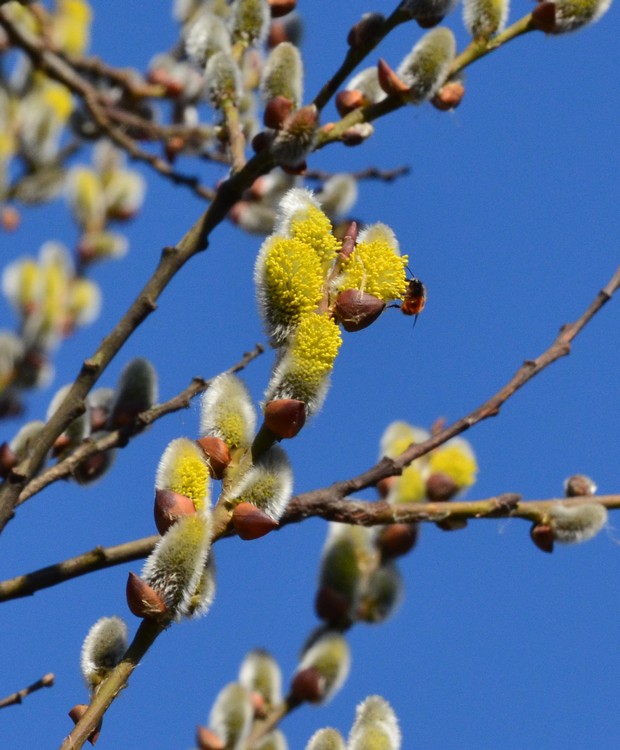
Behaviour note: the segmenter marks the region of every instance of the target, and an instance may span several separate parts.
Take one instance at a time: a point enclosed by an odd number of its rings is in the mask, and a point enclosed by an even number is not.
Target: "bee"
[[[426,289],[424,283],[417,278],[414,277],[409,279],[406,292],[400,307],[402,313],[409,316],[413,315],[417,318],[424,308],[426,301]]]

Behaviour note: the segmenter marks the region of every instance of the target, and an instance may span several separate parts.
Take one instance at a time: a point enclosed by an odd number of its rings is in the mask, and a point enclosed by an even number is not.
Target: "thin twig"
[[[280,528],[312,518],[363,526],[386,525],[396,523],[413,523],[434,522],[446,520],[516,518],[534,522],[543,520],[551,507],[558,504],[569,506],[597,503],[611,510],[620,508],[620,494],[522,501],[517,493],[508,493],[480,500],[436,503],[403,503],[396,506],[381,501],[377,502],[345,499],[329,500],[322,497],[309,497],[309,492],[292,498],[279,524]],[[110,547],[98,547],[58,563],[0,582],[0,602],[30,596],[41,590],[90,573],[143,558],[149,555],[160,537],[153,535]]]
[[[35,477],[20,494],[17,504],[18,506],[54,482],[72,476],[79,465],[93,455],[118,447],[125,447],[131,439],[159,419],[178,410],[189,407],[191,399],[203,392],[211,385],[211,380],[195,377],[189,386],[174,397],[138,414],[132,422],[122,428],[110,432],[96,440],[88,438],[68,457]],[[265,347],[258,343],[251,351],[245,353],[240,361],[225,372],[236,373],[244,369],[249,363],[263,352]]]
[[[315,150],[318,150],[328,144],[342,139],[344,133],[352,127],[365,122],[369,123],[399,109],[409,104],[396,94],[391,94],[378,103],[356,109],[336,123],[330,123],[330,129],[322,129],[319,133]],[[486,42],[472,41],[461,54],[456,57],[450,69],[448,77],[452,77],[477,60],[493,52],[516,38],[535,30],[531,23],[532,17],[528,14],[510,26],[501,34]]]
[[[89,551],[55,564],[0,582],[0,602],[30,596],[36,592],[97,570],[101,570],[143,558],[149,555],[159,538],[158,534],[106,548],[99,546]]]
[[[54,684],[55,677],[53,673],[49,673],[30,685],[0,700],[0,709],[13,705],[21,704],[24,698],[33,693],[43,688],[53,686]]]
[[[11,21],[6,11],[0,8],[0,24],[5,30],[10,40],[24,51],[30,58],[34,65],[55,80],[65,85],[68,89],[81,98],[96,123],[112,141],[128,153],[131,158],[149,164],[154,170],[174,183],[188,187],[198,196],[209,201],[214,199],[215,192],[199,183],[198,178],[177,173],[167,161],[140,148],[135,141],[120,128],[115,126],[106,113],[105,107],[112,104],[106,100],[105,92],[101,92],[73,69],[69,63],[53,52],[35,35]]]
[[[307,502],[311,504],[318,502],[332,503],[344,497],[376,484],[381,479],[398,474],[414,460],[436,448],[452,438],[464,432],[477,423],[498,414],[502,405],[532,378],[558,359],[569,354],[572,342],[585,326],[610,299],[620,286],[620,266],[610,280],[584,312],[575,322],[562,327],[559,334],[549,348],[533,360],[526,360],[506,385],[479,407],[466,416],[432,435],[429,439],[411,446],[396,459],[384,458],[374,466],[356,477],[351,479],[335,483],[329,487],[317,490],[298,496],[297,503]]]
[[[408,175],[411,171],[409,166],[404,165],[390,170],[384,170],[377,167],[369,167],[365,169],[350,173],[350,176],[357,181],[368,180],[378,180],[384,182],[391,182],[400,177]],[[304,172],[304,178],[318,180],[325,182],[336,173],[323,170],[308,170]]]

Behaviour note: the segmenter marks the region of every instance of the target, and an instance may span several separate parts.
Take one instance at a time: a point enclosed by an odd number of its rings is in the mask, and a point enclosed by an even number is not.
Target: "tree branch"
[[[464,432],[477,423],[498,414],[502,405],[530,380],[547,367],[558,359],[569,354],[572,342],[591,319],[611,298],[620,286],[620,266],[610,280],[584,312],[574,323],[564,325],[551,346],[534,360],[526,360],[511,379],[494,395],[471,413],[431,436],[428,440],[412,445],[396,459],[383,458],[377,464],[356,477],[335,483],[329,487],[302,494],[297,497],[296,503],[335,502],[344,497],[370,486],[374,486],[381,479],[401,473],[404,467],[454,437]]]
[[[110,432],[96,440],[88,438],[68,457],[35,477],[20,494],[16,505],[18,506],[54,482],[71,476],[80,464],[93,455],[118,447],[125,447],[133,437],[139,434],[160,418],[184,408],[188,408],[192,398],[204,392],[211,385],[211,381],[195,376],[189,386],[174,397],[137,415],[131,423],[119,429]],[[240,361],[225,372],[232,373],[240,372],[254,359],[264,352],[264,347],[258,343],[251,351],[245,353]]]
[[[54,684],[55,677],[53,673],[49,673],[30,685],[0,700],[0,709],[13,705],[21,704],[24,698],[33,693],[43,688],[53,686]]]

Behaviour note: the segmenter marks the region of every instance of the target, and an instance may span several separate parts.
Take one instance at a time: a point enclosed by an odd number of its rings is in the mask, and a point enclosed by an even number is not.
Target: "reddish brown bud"
[[[434,97],[432,98],[431,103],[438,109],[442,111],[452,110],[458,107],[465,93],[465,89],[462,83],[458,81],[452,81],[443,85]]]
[[[533,525],[530,530],[530,536],[535,545],[544,552],[549,553],[553,553],[554,543],[554,536],[552,528],[547,524],[538,523]]]
[[[89,411],[91,433],[97,432],[104,429],[107,423],[109,414],[107,409],[100,406],[95,407],[91,407]]]
[[[396,523],[382,528],[378,535],[376,543],[379,550],[381,551],[382,559],[393,559],[404,555],[410,551],[416,544],[418,537],[418,524]]]
[[[51,451],[53,456],[56,457],[60,455],[65,451],[71,446],[71,439],[65,432],[57,438],[54,443]]]
[[[267,42],[269,49],[272,49],[279,44],[289,40],[285,23],[279,22],[272,22],[270,26],[268,38]]]
[[[433,28],[442,22],[444,16],[436,16],[432,17],[420,18],[415,19],[419,27],[425,29]]]
[[[531,26],[546,33],[551,33],[555,30],[556,22],[556,5],[552,2],[540,2],[532,12],[531,17]]]
[[[279,523],[269,516],[256,506],[248,502],[241,502],[233,511],[231,520],[234,528],[240,538],[244,540],[251,540],[260,538],[278,527]]]
[[[442,472],[435,472],[430,475],[426,481],[426,495],[429,501],[434,502],[445,502],[450,500],[458,493],[459,488],[455,481],[448,475]]]
[[[278,130],[281,128],[287,118],[293,110],[294,104],[291,100],[284,96],[278,95],[271,99],[266,103],[263,117],[263,121],[266,127],[272,128]]]
[[[220,480],[224,475],[226,469],[230,463],[231,459],[231,455],[229,447],[222,439],[217,437],[207,436],[197,440],[197,443],[201,448],[206,456],[211,476],[216,479]]]
[[[250,700],[252,704],[254,711],[255,717],[260,718],[264,718],[268,715],[268,711],[267,704],[264,697],[259,693],[253,690],[250,694]]]
[[[279,439],[289,439],[295,437],[304,426],[306,418],[306,410],[304,402],[296,399],[279,399],[268,402],[265,407],[264,416],[265,426],[271,430]]]
[[[336,95],[335,102],[337,110],[341,117],[343,117],[358,108],[366,105],[367,101],[361,91],[354,89],[352,90],[342,90]]]
[[[0,211],[0,227],[7,232],[12,232],[18,229],[21,222],[21,216],[18,210],[12,206],[4,206]]]
[[[379,85],[386,94],[390,95],[403,96],[408,93],[409,88],[389,65],[386,61],[380,58],[377,65],[378,77]]]
[[[184,516],[194,514],[196,511],[194,504],[191,499],[183,495],[170,490],[156,488],[155,494],[154,513],[155,522],[158,532],[162,535],[180,518]]]
[[[268,0],[269,5],[272,18],[279,18],[293,11],[296,7],[296,0]]]
[[[294,165],[289,165],[281,164],[279,165],[283,172],[289,175],[294,176],[299,176],[305,174],[307,167],[307,162],[304,160]]]
[[[105,451],[98,451],[82,461],[74,470],[73,475],[77,482],[81,484],[85,484],[93,481],[104,474],[111,464],[112,459],[111,454]]]
[[[84,704],[76,704],[68,713],[69,716],[76,725],[83,716],[88,708],[88,705]],[[102,718],[87,739],[90,744],[94,746],[99,738],[103,721]]]
[[[446,518],[436,522],[436,526],[440,529],[444,531],[452,531],[461,530],[467,527],[467,519],[459,518]]]
[[[361,330],[372,324],[384,310],[386,303],[372,295],[353,289],[342,291],[337,297],[332,310],[337,321],[341,323],[346,331],[353,332]]]
[[[383,15],[379,13],[366,13],[350,30],[347,37],[347,42],[351,48],[357,49],[373,43],[376,39],[383,26],[385,19]]]
[[[392,476],[384,478],[378,481],[376,485],[379,494],[382,499],[387,498],[397,478],[396,476]]]
[[[595,494],[597,487],[594,481],[589,476],[578,474],[570,477],[565,481],[564,487],[565,497],[592,496]]]
[[[350,256],[354,249],[357,241],[358,233],[358,225],[356,221],[351,221],[345,229],[342,245],[340,252],[345,258]]]
[[[196,726],[196,741],[198,746],[198,750],[225,750],[225,744],[214,732],[207,728],[200,725]]]
[[[318,617],[322,620],[333,626],[344,625],[350,623],[350,603],[344,595],[330,587],[326,586],[322,586],[317,592],[315,600],[315,611]]]
[[[177,156],[184,150],[186,143],[184,138],[180,136],[173,136],[168,138],[165,144],[165,154],[167,159],[171,164],[175,161]]]
[[[320,702],[324,694],[324,679],[316,667],[309,667],[296,673],[291,684],[291,694],[297,701],[315,703]]]
[[[153,619],[157,619],[163,615],[166,611],[166,605],[158,593],[142,579],[130,571],[128,578],[126,589],[126,596],[128,605],[131,612],[138,617]]]
[[[7,477],[18,461],[17,456],[16,455],[7,442],[3,442],[0,446],[0,477]]]
[[[253,149],[255,153],[259,153],[269,147],[273,139],[272,135],[262,131],[256,134],[253,138],[251,144]]]

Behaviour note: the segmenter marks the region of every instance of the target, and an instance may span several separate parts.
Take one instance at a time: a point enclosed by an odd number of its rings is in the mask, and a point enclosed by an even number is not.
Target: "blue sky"
[[[531,33],[468,69],[466,98],[455,113],[441,113],[428,106],[403,110],[376,124],[376,136],[356,150],[331,145],[311,159],[310,166],[335,171],[411,165],[411,174],[392,185],[363,182],[354,214],[365,222],[384,221],[393,227],[414,271],[428,286],[428,305],[416,326],[392,309],[367,331],[346,336],[324,410],[287,447],[295,472],[295,491],[306,491],[356,474],[376,462],[380,434],[394,418],[427,427],[440,415],[451,421],[472,410],[504,384],[524,359],[535,357],[551,343],[560,325],[580,315],[618,266],[619,195],[618,9],[614,7],[596,26],[557,39]],[[353,660],[350,680],[327,707],[300,709],[283,724],[291,750],[302,750],[314,730],[331,724],[347,734],[358,702],[370,694],[383,694],[399,715],[406,748],[422,750],[556,748],[615,750],[620,744],[620,727],[616,713],[620,656],[614,640],[620,613],[618,526],[612,514],[608,529],[588,544],[544,555],[530,543],[526,522],[482,520],[455,534],[425,526],[417,549],[401,562],[407,593],[399,612],[383,626],[357,626],[349,634]],[[327,525],[316,519],[253,542],[228,539],[217,545],[218,593],[207,618],[173,627],[160,639],[105,718],[100,748],[192,748],[195,723],[204,723],[219,689],[235,678],[244,653],[257,646],[269,648],[281,664],[286,682],[293,672],[300,647],[316,623],[313,607],[318,561]],[[479,480],[467,496],[482,498],[510,491],[530,499],[560,496],[564,478],[581,471],[595,478],[603,495],[620,488],[618,405],[618,303],[613,300],[577,339],[570,357],[555,364],[509,401],[498,415],[468,433],[480,465]],[[119,614],[137,626],[125,603],[126,572],[142,567],[138,562],[82,578],[2,606],[0,638],[5,647],[0,692],[3,696],[52,670],[58,683],[2,713],[0,745],[13,750],[56,747],[70,729],[67,710],[87,697],[79,672],[79,647],[90,626],[101,616]],[[157,312],[140,328],[100,381],[113,386],[124,363],[136,356],[149,356],[159,372],[162,401],[182,389],[194,375],[215,376],[263,337],[255,306],[251,272],[260,240],[224,225],[214,234],[209,251],[193,259],[163,295]],[[119,455],[112,472],[91,489],[61,482],[22,506],[1,537],[0,575],[3,579],[62,560],[100,544],[111,545],[153,533],[152,490],[157,460],[171,438],[198,433],[196,406],[162,420]],[[94,270],[104,294],[104,316],[61,346],[55,385],[67,383],[141,288],[164,246],[176,242],[203,210],[199,200],[142,169],[149,182],[147,204],[127,231],[132,247],[127,259]],[[168,4],[110,1],[97,7],[92,51],[117,65],[140,67],[176,38]],[[305,21],[306,99],[310,99],[343,58],[347,30],[368,6],[320,1],[300,4]],[[24,212],[21,231],[0,237],[1,263],[37,249],[51,235],[71,246],[77,236],[64,204]],[[375,52],[396,66],[420,34],[407,24]],[[267,353],[242,375],[257,402],[262,395],[272,362]],[[186,158],[178,166],[212,184],[224,175]],[[53,388],[28,398],[28,417],[43,417]],[[449,20],[462,48],[465,38],[459,8]],[[19,423],[2,422],[0,440],[13,434]],[[15,324],[9,310],[1,303],[2,328]],[[513,20],[532,8],[522,1],[510,12]]]

